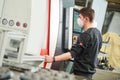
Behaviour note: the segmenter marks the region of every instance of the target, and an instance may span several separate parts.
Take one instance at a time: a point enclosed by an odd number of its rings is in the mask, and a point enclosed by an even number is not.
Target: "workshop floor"
[[[93,76],[93,80],[120,80],[120,73],[109,71],[108,71],[97,69],[97,71],[95,75]]]

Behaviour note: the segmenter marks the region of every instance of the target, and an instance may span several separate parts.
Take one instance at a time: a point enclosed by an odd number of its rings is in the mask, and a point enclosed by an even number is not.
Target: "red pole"
[[[48,28],[47,41],[47,46],[46,44],[47,48],[47,53],[49,56],[49,52],[50,40],[50,15],[51,9],[50,11],[51,7],[51,0],[48,0]],[[42,67],[46,68],[47,63],[45,62],[44,61],[44,66]]]

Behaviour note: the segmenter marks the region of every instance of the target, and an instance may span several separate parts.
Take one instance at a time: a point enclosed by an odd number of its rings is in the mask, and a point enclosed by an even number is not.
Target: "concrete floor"
[[[120,80],[120,73],[109,71],[97,69],[97,71],[95,75],[93,77],[94,80]]]

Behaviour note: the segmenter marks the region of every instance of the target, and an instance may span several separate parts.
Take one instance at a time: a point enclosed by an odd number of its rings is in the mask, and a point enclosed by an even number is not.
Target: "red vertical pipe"
[[[49,53],[50,49],[49,51],[50,45],[50,18],[51,6],[51,0],[48,0],[48,28],[47,41],[47,46],[46,44],[47,49],[47,53],[49,56]],[[43,67],[46,68],[47,63],[45,62]]]

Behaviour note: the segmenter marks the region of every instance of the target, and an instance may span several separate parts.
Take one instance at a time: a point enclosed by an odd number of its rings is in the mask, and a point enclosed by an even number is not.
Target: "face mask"
[[[81,27],[83,27],[84,23],[79,17],[77,20],[77,24]]]

